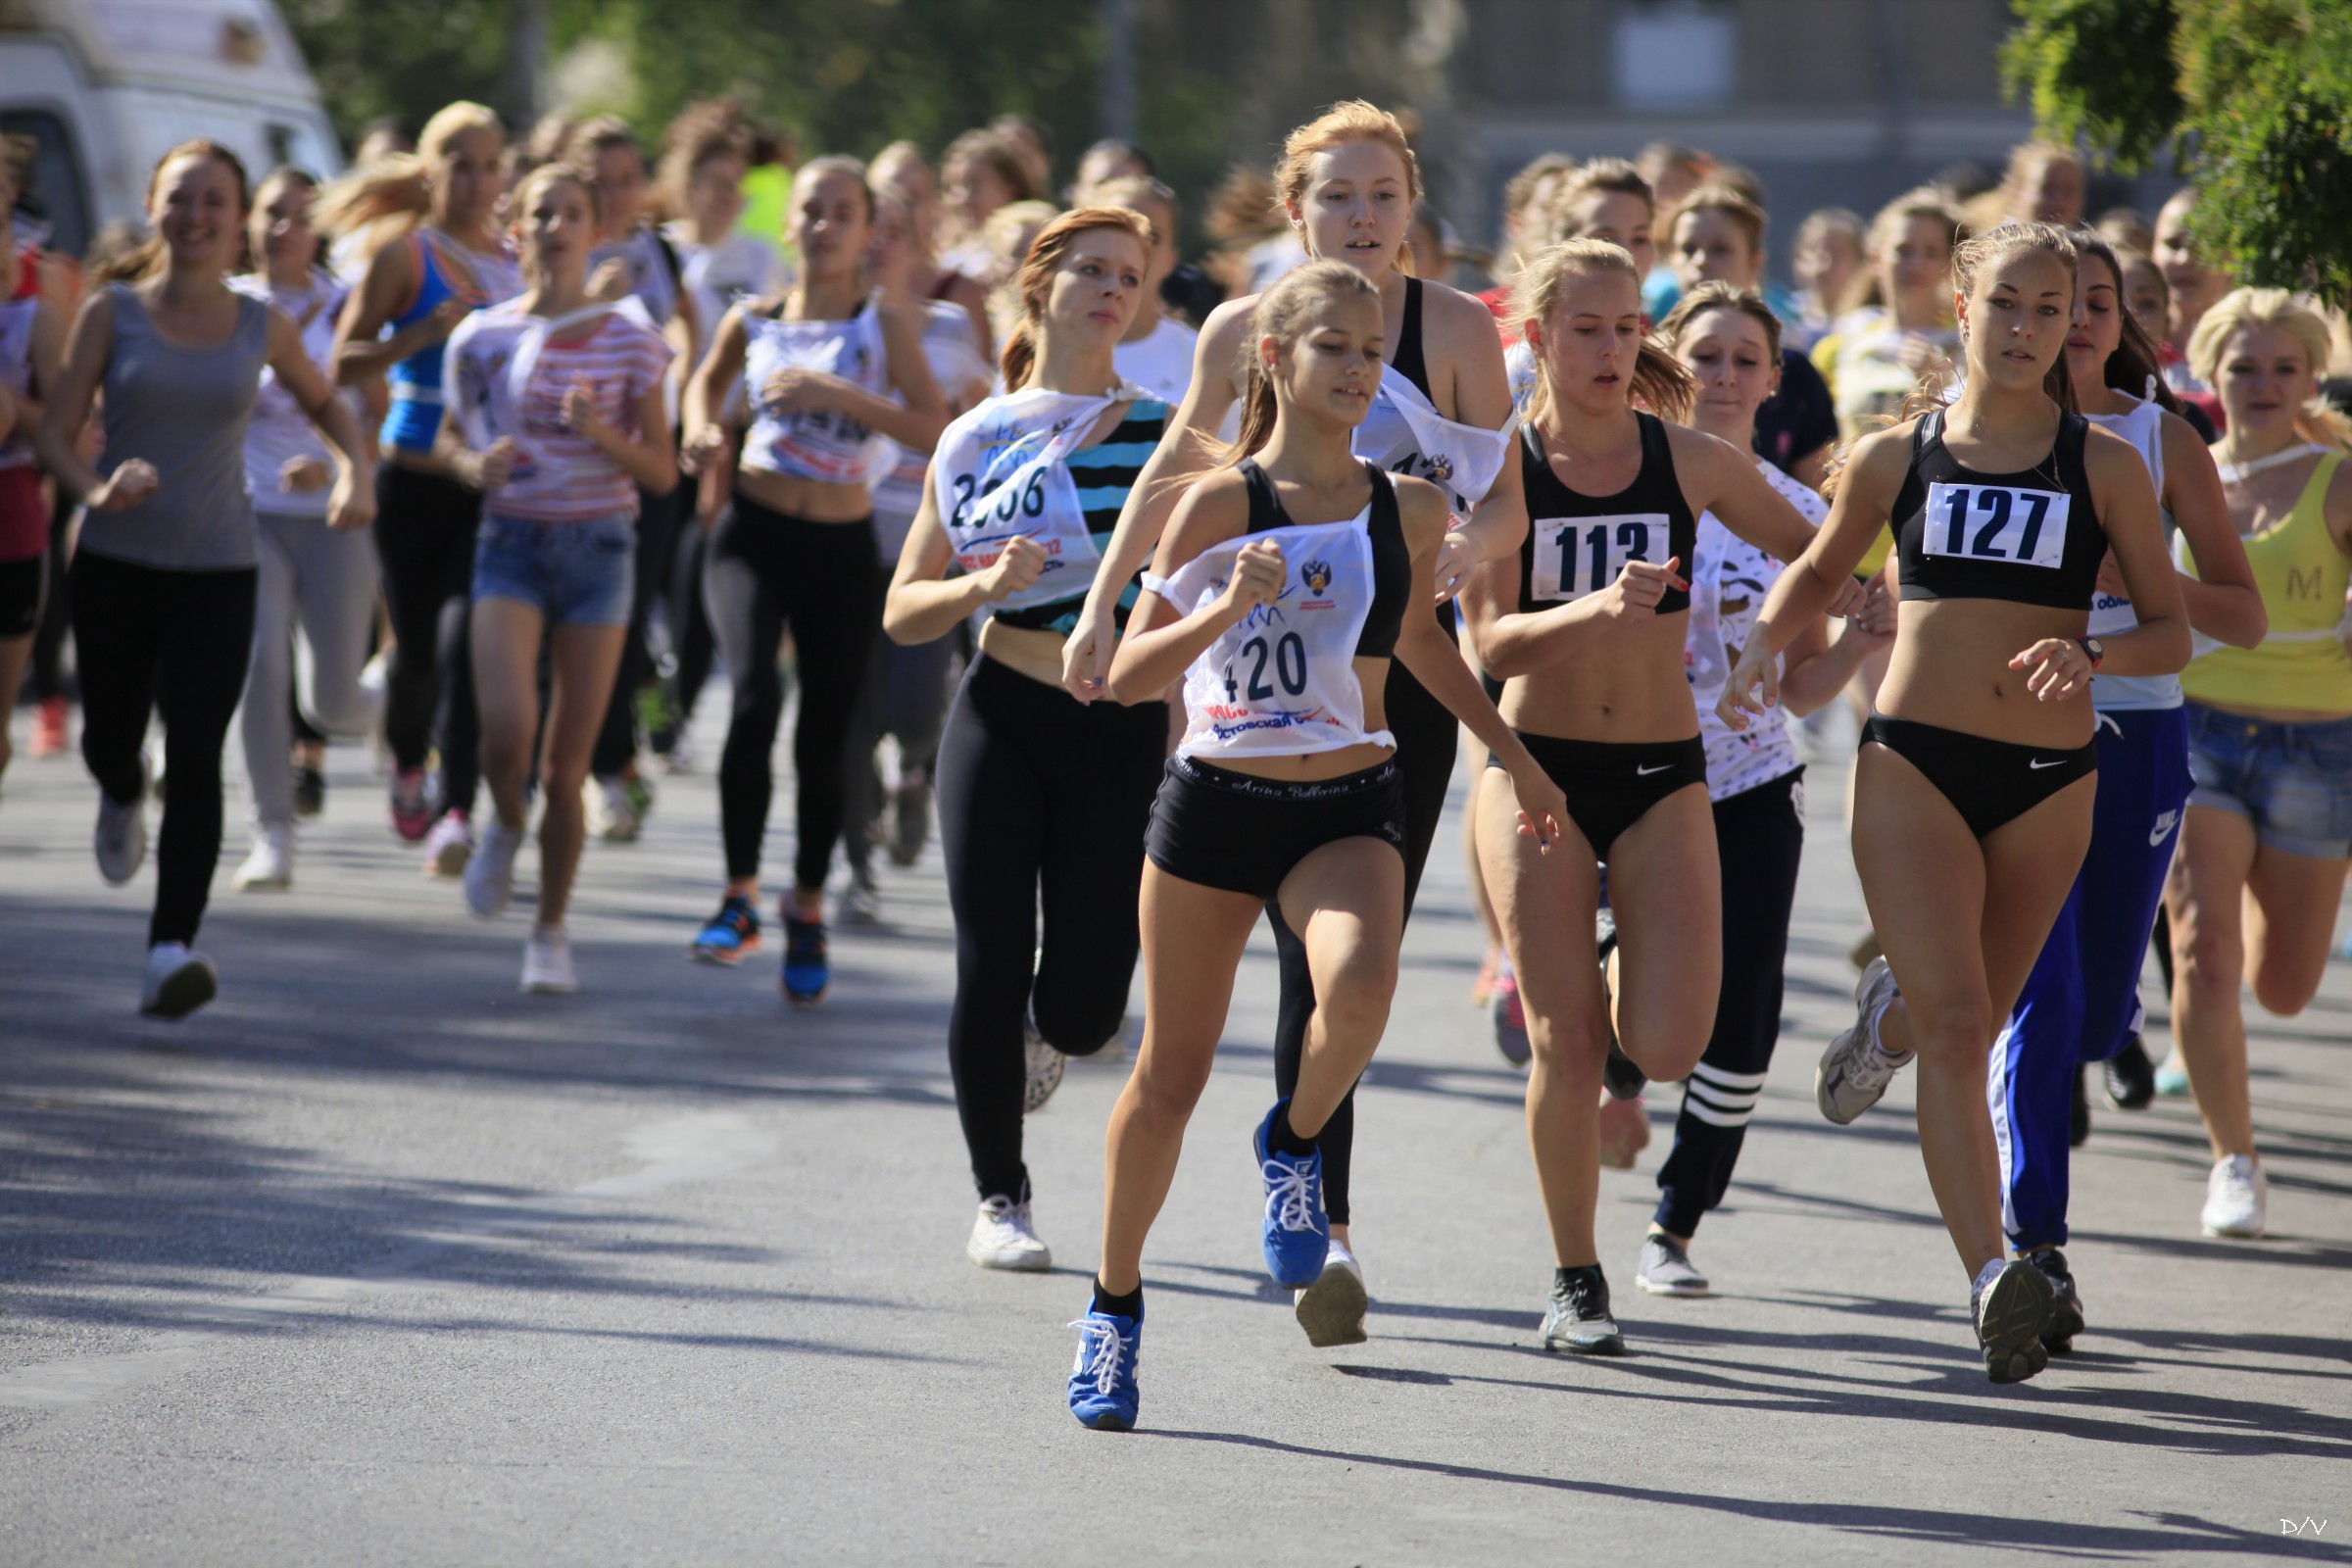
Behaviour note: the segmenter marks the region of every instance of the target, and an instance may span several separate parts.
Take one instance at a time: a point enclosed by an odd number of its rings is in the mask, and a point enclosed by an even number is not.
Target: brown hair
[[[2057,258],[2066,268],[2071,299],[2077,276],[2078,249],[2066,230],[2038,220],[2007,222],[1962,242],[1952,253],[1954,290],[1964,295],[1970,292],[1978,275],[2009,258],[2025,252],[2041,252]],[[2081,413],[2063,352],[2059,353],[2045,375],[2043,390],[2066,414]]]
[[[1005,389],[1015,392],[1027,383],[1036,363],[1037,335],[1054,276],[1076,237],[1093,230],[1115,229],[1133,236],[1148,258],[1152,248],[1151,225],[1142,215],[1125,208],[1086,207],[1059,214],[1044,226],[1032,243],[1013,280],[1020,302],[1020,319],[1008,335],[1000,358]]]
[[[706,164],[730,156],[750,162],[752,138],[738,103],[730,96],[691,103],[667,126],[656,181],[658,201],[670,217],[682,217],[686,214],[688,192],[695,176]]]
[[[2121,325],[2121,340],[2102,368],[2102,384],[2139,398],[2151,398],[2170,413],[2180,414],[2181,402],[2162,378],[2161,364],[2154,341],[2130,307],[2127,294],[2124,264],[2108,241],[2093,230],[2082,227],[2070,234],[2079,256],[2093,256],[2107,268],[2113,280]]]
[[[1633,282],[1638,296],[1642,278],[1631,255],[1619,245],[1595,239],[1569,239],[1549,246],[1529,263],[1513,289],[1518,308],[1512,334],[1524,338],[1529,325],[1544,325],[1558,306],[1571,279],[1597,272],[1617,272]],[[1687,422],[1695,391],[1696,381],[1658,336],[1643,336],[1630,379],[1632,393],[1653,413],[1674,422]],[[1539,357],[1539,374],[1532,414],[1549,399]]]
[[[1420,200],[1423,189],[1417,159],[1402,124],[1396,116],[1360,98],[1334,104],[1310,122],[1290,131],[1274,171],[1276,198],[1286,215],[1301,205],[1306,188],[1310,161],[1314,155],[1352,142],[1373,141],[1389,147],[1402,163],[1405,177],[1408,210]],[[1400,244],[1396,269],[1408,274],[1413,270],[1409,241]]]
[[[1257,348],[1269,335],[1282,347],[1294,343],[1315,307],[1327,300],[1367,294],[1378,304],[1378,287],[1359,270],[1342,262],[1319,259],[1290,271],[1261,294],[1251,311],[1243,341],[1245,381],[1242,413],[1236,441],[1223,454],[1220,466],[1231,466],[1263,448],[1271,436],[1279,412],[1273,377]]]
[[[1897,230],[1914,219],[1930,219],[1939,223],[1948,251],[1956,250],[1967,230],[1963,218],[1939,187],[1925,184],[1895,197],[1880,209],[1871,220],[1864,237],[1865,264],[1855,276],[1851,294],[1842,309],[1849,310],[1872,304],[1892,305],[1882,298],[1876,263],[1899,238]]]
[[[987,164],[1006,185],[1010,201],[1039,199],[1043,194],[1032,175],[1031,168],[1020,152],[995,130],[972,130],[957,136],[941,156],[941,167],[943,171],[961,161],[977,161]]]
[[[1772,361],[1777,369],[1780,357],[1782,322],[1759,293],[1751,288],[1740,289],[1719,280],[1707,280],[1681,295],[1676,304],[1656,328],[1656,335],[1666,343],[1679,348],[1681,334],[1692,318],[1707,311],[1721,309],[1741,313],[1754,318],[1764,331]]]
[[[1709,183],[1693,191],[1677,210],[1674,220],[1678,225],[1682,217],[1704,211],[1720,212],[1732,220],[1746,236],[1751,253],[1759,257],[1763,254],[1767,219],[1764,209],[1747,194],[1729,184]]]
[[[314,223],[334,236],[361,235],[370,251],[418,227],[431,217],[432,172],[445,161],[459,136],[474,131],[487,131],[505,140],[505,128],[495,112],[478,103],[460,101],[445,105],[426,122],[414,154],[392,154],[356,169],[321,189],[313,205]]]
[[[1544,186],[1571,172],[1577,167],[1575,161],[1560,153],[1546,151],[1517,171],[1505,184],[1501,201],[1502,232],[1498,235],[1497,246],[1501,262],[1507,267],[1516,267],[1517,256],[1507,254],[1513,238],[1511,230],[1515,219],[1523,230],[1528,220],[1540,216],[1533,208],[1539,197],[1549,197]]]
[[[796,195],[830,174],[844,174],[854,179],[863,197],[865,214],[870,224],[874,212],[874,194],[865,165],[857,159],[844,155],[824,155],[808,161],[793,172],[792,187]]]
[[[2324,373],[2332,349],[2327,320],[2284,289],[2241,287],[2233,289],[2205,313],[2191,335],[2187,356],[2192,370],[2209,385],[2220,386],[2224,351],[2230,336],[2244,327],[2270,327],[2293,337],[2304,350],[2315,379]],[[2293,425],[2304,440],[2338,450],[2352,450],[2352,423],[2317,395],[2299,408]]]
[[[1151,224],[1153,234],[1173,245],[1177,239],[1174,229],[1180,220],[1180,209],[1177,195],[1168,185],[1150,175],[1124,175],[1098,183],[1093,190],[1093,206],[1125,205],[1148,202],[1165,210],[1172,231],[1158,236],[1158,224]]]
[[[2049,164],[2064,162],[2082,170],[2082,158],[2075,149],[2046,141],[2031,141],[2015,145],[2009,155],[2002,179],[1997,189],[2007,204],[2006,212],[2019,212],[2018,201],[2028,196],[2026,185],[2029,176],[2037,176]]]
[[[163,172],[175,163],[192,159],[219,162],[230,171],[236,187],[239,221],[239,243],[241,255],[244,220],[252,207],[252,189],[246,168],[234,152],[216,139],[190,138],[170,148],[152,168],[142,210],[151,215]],[[108,262],[95,278],[100,282],[132,282],[162,273],[166,266],[167,245],[160,234],[151,234],[128,252]],[[229,267],[232,270],[239,259],[232,257]]]
[[[1576,237],[1564,231],[1570,226],[1568,209],[1595,192],[1609,192],[1637,196],[1649,210],[1654,223],[1657,206],[1651,185],[1632,163],[1612,156],[1592,159],[1575,169],[1550,194],[1545,204],[1544,232],[1547,246]]]
[[[641,165],[645,163],[643,151],[634,128],[626,120],[614,115],[601,115],[571,125],[563,140],[556,158],[592,168],[599,154],[616,148],[626,149],[637,156]]]

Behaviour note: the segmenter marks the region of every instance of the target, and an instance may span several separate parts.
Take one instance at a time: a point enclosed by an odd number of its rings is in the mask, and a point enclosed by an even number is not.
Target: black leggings
[[[937,798],[956,949],[957,986],[949,1028],[949,1055],[961,1124],[979,1194],[1024,1200],[1030,1191],[1022,1153],[1025,1011],[1033,1011],[1041,1035],[1067,1054],[1091,1054],[1120,1029],[1139,952],[1138,909],[1145,835],[1161,770],[1169,717],[1165,704],[1081,703],[982,656],[976,658],[951,709],[937,758]]]
[[[1398,662],[1392,662],[1385,692],[1387,724],[1396,742],[1395,760],[1402,777],[1404,804],[1405,915],[1409,917],[1440,824],[1459,746],[1458,720]],[[1316,1004],[1303,943],[1284,922],[1276,900],[1265,905],[1275,939],[1280,976],[1275,1060],[1277,1093],[1285,1098],[1295,1093],[1302,1063],[1307,1026]],[[1327,1214],[1333,1224],[1348,1224],[1354,1093],[1352,1086],[1315,1139],[1321,1153]]]
[[[1671,1150],[1656,1178],[1661,1195],[1653,1219],[1672,1236],[1691,1237],[1702,1215],[1719,1204],[1732,1178],[1748,1124],[1760,1101],[1781,1024],[1788,938],[1804,838],[1801,768],[1712,805],[1721,865],[1723,964],[1718,1012],[1704,1054],[1687,1081]]]
[[[693,494],[682,483],[663,496],[638,487],[639,511],[636,522],[632,604],[627,631],[605,720],[591,755],[591,776],[602,779],[618,777],[636,757],[639,741],[637,726],[637,695],[656,669],[646,638],[651,608],[666,593],[675,553],[675,536],[681,509]]]
[[[243,693],[252,642],[258,576],[257,568],[211,571],[167,570],[118,561],[79,551],[72,568],[72,610],[83,709],[82,757],[103,791],[116,802],[129,801],[141,788],[141,754],[151,711],[159,712],[165,728],[165,787],[150,943],[193,943],[206,906],[222,837],[221,762],[226,731]]]
[[[67,581],[68,562],[67,544],[78,506],[60,484],[52,511],[45,580],[49,589],[42,603],[29,661],[27,687],[32,699],[43,701],[64,696],[63,650],[72,615],[69,593],[57,591]]]
[[[693,496],[691,490],[680,499],[681,516],[672,567],[667,612],[671,644],[676,663],[673,688],[681,722],[690,718],[715,659],[715,644],[704,597],[704,578],[710,535],[692,512]]]
[[[385,462],[377,468],[378,515],[372,531],[383,569],[383,591],[396,644],[389,662],[384,728],[397,767],[421,768],[434,747],[440,752],[442,808],[470,812],[477,792],[479,725],[469,659],[470,594],[480,497],[453,478]]]
[[[796,650],[801,695],[794,744],[797,802],[796,882],[804,889],[822,888],[844,814],[844,752],[878,624],[883,580],[871,517],[849,523],[822,523],[787,515],[738,496],[713,532],[705,576],[705,600],[732,689],[732,713],[719,773],[726,876],[732,881],[757,877],[773,786],[771,755],[785,701],[777,663],[779,639],[789,623]]]

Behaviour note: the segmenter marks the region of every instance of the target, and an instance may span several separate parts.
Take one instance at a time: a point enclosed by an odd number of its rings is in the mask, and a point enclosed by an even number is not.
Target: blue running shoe
[[[1287,1100],[1277,1102],[1254,1131],[1252,1141],[1267,1195],[1261,1237],[1264,1261],[1274,1283],[1288,1289],[1302,1289],[1318,1282],[1329,1251],[1329,1225],[1323,1202],[1320,1154],[1295,1155],[1271,1150],[1269,1142],[1272,1123]]]
[[[725,898],[717,912],[699,932],[689,950],[695,961],[732,966],[760,946],[760,923],[756,909],[749,899],[731,894]]]
[[[1129,1431],[1137,1420],[1139,1405],[1137,1368],[1140,1352],[1141,1314],[1131,1317],[1101,1313],[1090,1308],[1086,1315],[1067,1326],[1081,1330],[1081,1343],[1067,1388],[1068,1405],[1075,1419],[1084,1426],[1101,1431]]]
[[[782,963],[782,988],[787,998],[796,1004],[812,1004],[821,1001],[829,984],[830,975],[825,928],[821,921],[803,920],[787,914],[783,917],[786,933],[786,949]]]

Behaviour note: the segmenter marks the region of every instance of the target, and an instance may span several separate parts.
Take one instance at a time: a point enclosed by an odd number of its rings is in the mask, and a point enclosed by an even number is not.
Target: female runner
[[[888,145],[873,161],[868,174],[876,190],[893,189],[908,205],[915,258],[910,262],[910,287],[923,298],[961,306],[970,318],[977,347],[983,358],[993,365],[997,354],[989,334],[986,288],[978,279],[940,265],[938,243],[942,205],[937,175],[915,143],[903,141]]]
[[[1475,298],[1413,276],[1402,244],[1420,189],[1417,163],[1396,119],[1366,102],[1342,103],[1289,136],[1276,181],[1284,211],[1312,256],[1353,266],[1380,288],[1390,359],[1367,417],[1353,430],[1354,451],[1388,470],[1440,480],[1457,516],[1435,567],[1437,595],[1449,600],[1474,562],[1513,550],[1526,527],[1516,466],[1507,462],[1509,399],[1492,318]],[[1191,383],[1172,428],[1123,508],[1120,525],[1064,650],[1064,685],[1083,702],[1099,697],[1111,647],[1111,609],[1129,576],[1147,561],[1188,478],[1208,467],[1213,439],[1241,394],[1235,383],[1254,296],[1222,305],[1202,327]],[[1393,662],[1385,702],[1406,803],[1404,851],[1407,911],[1436,834],[1458,745],[1457,721],[1412,672]],[[1346,1096],[1322,1141],[1334,1236],[1327,1273],[1298,1298],[1301,1325],[1315,1344],[1352,1343],[1363,1338],[1364,1286],[1348,1236],[1353,1101]],[[1279,1093],[1295,1090],[1315,999],[1304,950],[1276,904],[1268,903],[1283,978],[1275,1071]]]
[[[456,376],[445,461],[486,496],[473,577],[472,672],[481,718],[481,755],[496,812],[465,873],[466,896],[475,915],[501,914],[511,899],[514,858],[524,833],[534,760],[543,794],[540,889],[520,982],[524,992],[569,993],[577,985],[564,922],[584,834],[583,787],[629,626],[634,520],[639,499],[677,471],[662,395],[670,350],[633,301],[617,307],[590,295],[588,266],[599,220],[594,172],[555,162],[524,175],[513,202],[528,289],[514,300],[473,315],[451,336],[448,367]],[[537,679],[544,646],[551,679],[543,736]]]
[[[2085,859],[1995,1047],[1989,1099],[2003,1177],[2004,1224],[2012,1247],[2048,1276],[2058,1306],[2044,1348],[2063,1354],[2083,1325],[2082,1304],[2065,1256],[2072,1125],[2088,1110],[2081,1089],[2083,1067],[2136,1048],[2139,979],[2189,790],[2188,725],[2179,677],[2101,674],[2091,683],[2100,778]],[[2168,543],[2177,532],[2198,569],[2179,582],[2191,629],[2242,649],[2260,644],[2268,620],[2210,454],[2161,380],[2153,340],[2125,307],[2123,270],[2105,240],[2079,230],[2076,308],[2065,350],[2070,380],[2084,416],[2132,443],[2151,475]],[[2103,564],[2087,631],[2102,640],[2133,627],[2133,611],[2111,562]]]
[[[1486,878],[1518,980],[1534,1054],[1526,1101],[1528,1129],[1551,1230],[1556,1271],[1543,1333],[1545,1348],[1611,1355],[1623,1351],[1592,1234],[1598,1164],[1596,1112],[1612,1032],[1594,927],[1600,884],[1594,862],[1606,862],[1618,942],[1613,1030],[1631,1063],[1653,1079],[1683,1078],[1702,1054],[1715,1014],[1721,962],[1720,879],[1706,789],[1706,757],[1684,666],[1691,549],[1699,514],[1713,511],[1739,539],[1787,561],[1802,554],[1812,530],[1744,451],[1633,407],[1683,415],[1691,404],[1691,375],[1642,329],[1641,273],[1625,249],[1599,240],[1568,240],[1541,254],[1520,277],[1521,328],[1540,379],[1519,454],[1532,527],[1516,557],[1481,567],[1464,596],[1473,640],[1491,676],[1503,680],[1502,714],[1568,796],[1574,829],[1556,859],[1517,853],[1510,797],[1489,769],[1474,807]]]
[[[1138,856],[1166,749],[1165,702],[1079,705],[1059,688],[1061,643],[1135,477],[1165,430],[1169,408],[1118,377],[1113,356],[1149,283],[1151,233],[1144,219],[1123,210],[1085,207],[1048,224],[1021,270],[1022,320],[1005,349],[1006,395],[986,400],[947,427],[892,583],[883,623],[894,644],[940,639],[983,609],[992,612],[939,745],[939,808],[956,942],[957,987],[949,1028],[950,1061],[980,1205],[965,1254],[980,1267],[1046,1270],[1051,1257],[1032,1221],[1029,1174],[1021,1158],[1022,1114],[1051,1091],[1064,1054],[1093,1054],[1121,1028],[1137,955]]]
[[[845,756],[847,798],[841,843],[850,877],[840,905],[843,918],[879,919],[879,892],[870,866],[877,836],[887,843],[893,862],[907,867],[918,858],[928,833],[934,771],[958,638],[942,635],[908,646],[885,637],[876,640]],[[895,189],[878,185],[876,216],[867,255],[867,277],[879,302],[902,310],[921,321],[924,354],[949,414],[958,416],[989,396],[997,373],[976,352],[971,320],[962,306],[921,295],[914,284],[931,279],[932,268],[916,251],[911,208]],[[899,449],[896,466],[872,484],[876,536],[883,563],[896,565],[923,502],[931,461],[922,453]],[[885,733],[899,743],[899,770],[886,798],[874,751]]]
[[[44,499],[34,438],[58,381],[65,331],[56,309],[36,295],[18,296],[24,270],[35,260],[6,229],[0,229],[0,773],[4,773],[13,753],[7,716],[14,713],[19,686],[32,652],[44,606],[52,510]]]
[[[2047,1364],[2041,1334],[2054,1299],[2045,1275],[2005,1255],[1997,1154],[1985,1102],[1988,1052],[2064,903],[2091,835],[2096,759],[2090,674],[2162,675],[2185,662],[2189,644],[2179,586],[2163,548],[2147,467],[2128,443],[2075,415],[2064,350],[2073,312],[2077,255],[2065,233],[2043,224],[2009,224],[1964,244],[1955,258],[1955,309],[1963,329],[1967,378],[1959,402],[1862,440],[1839,480],[1829,520],[1800,564],[1778,582],[1718,705],[1734,727],[1774,703],[1772,660],[1850,574],[1883,526],[1895,526],[1901,599],[1893,660],[1857,756],[1852,829],[1856,862],[1885,956],[1871,960],[1857,989],[1858,1020],[1825,1054],[1815,1087],[1825,1115],[1847,1123],[1876,1101],[1898,1064],[1923,1054],[1918,1118],[1922,1154],[1947,1229],[1971,1282],[1972,1320],[1992,1382],[2027,1379]],[[2083,637],[2100,564],[2111,549],[2139,623],[2104,641]]]
[[[1142,1247],[1171,1183],[1190,1113],[1206,1081],[1246,940],[1268,903],[1303,940],[1316,1002],[1296,1088],[1277,1099],[1251,1138],[1267,1193],[1260,1247],[1274,1282],[1298,1290],[1321,1278],[1329,1243],[1318,1140],[1379,1044],[1395,988],[1405,897],[1403,780],[1387,720],[1386,664],[1411,662],[1437,701],[1471,726],[1508,768],[1520,803],[1516,827],[1547,849],[1564,830],[1565,801],[1495,713],[1428,607],[1449,518],[1446,492],[1412,477],[1393,478],[1350,449],[1381,380],[1386,342],[1382,288],[1357,269],[1324,260],[1288,274],[1259,299],[1250,324],[1250,388],[1234,461],[1190,487],[1169,526],[1109,670],[1109,695],[1123,703],[1155,698],[1182,676],[1188,728],[1152,806],[1140,906],[1148,981],[1143,1046],[1108,1126],[1102,1254],[1067,1397],[1082,1425],[1125,1430],[1137,1419],[1136,1359],[1143,1314]]]
[[[2256,649],[2211,648],[2183,673],[2192,788],[2166,898],[2173,927],[2173,1029],[2215,1156],[2201,1222],[2208,1235],[2260,1236],[2267,1221],[2267,1185],[2253,1138],[2240,976],[2268,1012],[2290,1017],[2311,1004],[2320,984],[2352,853],[2352,664],[2337,630],[2352,573],[2352,428],[2316,396],[2328,343],[2324,320],[2281,290],[2238,289],[2205,312],[2190,342],[2190,369],[2220,397],[2228,431],[2215,448],[2228,505],[2269,615],[2269,634]]]
[[[1671,1150],[1656,1178],[1661,1196],[1637,1267],[1636,1284],[1652,1295],[1707,1295],[1709,1282],[1689,1260],[1690,1244],[1700,1218],[1722,1201],[1761,1095],[1780,1028],[1788,931],[1804,836],[1803,771],[1783,714],[1802,715],[1836,699],[1865,654],[1888,641],[1893,612],[1882,579],[1834,642],[1819,621],[1793,639],[1781,660],[1781,707],[1741,732],[1729,728],[1713,710],[1725,676],[1751,633],[1753,617],[1784,565],[1705,513],[1699,515],[1689,573],[1690,608],[1685,657],[1706,760],[1707,785],[1721,870],[1722,984],[1711,1034],[1686,1084]],[[1691,424],[1739,450],[1753,452],[1754,418],[1786,368],[1778,318],[1754,291],[1705,280],[1685,291],[1659,331],[1695,381]],[[1760,457],[1757,471],[1816,528],[1828,514],[1822,499]]]
[[[374,542],[365,534],[327,527],[327,490],[335,474],[327,452],[291,392],[266,371],[248,424],[243,467],[257,515],[259,555],[254,638],[240,725],[254,817],[252,851],[232,879],[239,890],[283,889],[291,883],[297,795],[292,758],[297,625],[310,652],[300,710],[320,732],[364,735],[378,715],[359,680],[368,654],[380,573]],[[266,176],[257,193],[248,245],[261,270],[231,280],[233,290],[271,304],[293,320],[321,374],[333,374],[333,344],[345,289],[318,264],[318,239],[308,217],[317,182],[301,170],[282,168]]]
[[[821,1001],[830,977],[824,921],[824,882],[844,815],[844,752],[869,658],[882,589],[869,492],[876,432],[909,449],[929,451],[947,416],[921,346],[921,321],[896,306],[871,302],[861,273],[875,209],[863,169],[852,159],[819,158],[798,172],[787,237],[803,265],[797,287],[773,301],[731,310],[686,391],[687,459],[697,467],[724,459],[732,444],[723,424],[729,390],[741,379],[755,414],[734,484],[734,504],[712,536],[705,581],[706,601],[732,689],[733,708],[719,777],[727,883],[719,908],[693,941],[697,959],[732,964],[759,945],[758,878],[772,784],[770,757],[784,703],[775,653],[786,625],[793,633],[802,687],[794,753],[798,794],[795,885],[784,901],[783,992],[796,1004]]]
[[[148,214],[154,232],[134,280],[97,291],[78,312],[36,442],[44,467],[87,508],[74,563],[73,607],[83,700],[82,757],[102,789],[95,847],[102,875],[114,886],[129,881],[144,858],[149,771],[141,750],[152,710],[165,723],[165,810],[141,1011],[175,1018],[205,1004],[218,990],[214,965],[190,951],[207,902],[221,836],[220,763],[226,729],[243,690],[253,634],[258,534],[242,463],[247,420],[265,368],[273,372],[326,439],[338,462],[327,510],[330,527],[365,528],[372,520],[374,473],[357,419],[314,363],[293,320],[268,303],[230,290],[224,278],[242,247],[251,205],[244,168],[224,146],[196,139],[168,151],[149,179]],[[77,438],[103,391],[104,477],[77,452]]]
[[[469,816],[476,791],[478,731],[466,639],[480,497],[439,465],[434,453],[443,416],[441,377],[447,336],[472,309],[514,297],[522,287],[520,271],[497,224],[506,135],[495,114],[476,103],[447,105],[427,122],[415,156],[399,155],[365,168],[321,193],[315,220],[330,233],[357,238],[368,257],[343,309],[334,349],[337,379],[347,388],[388,382],[392,404],[382,428],[375,537],[394,644],[389,661],[384,730],[393,758],[390,809],[393,828],[405,841],[426,840],[426,874],[456,875],[472,850]],[[425,762],[436,750],[440,760],[439,823],[427,796]]]

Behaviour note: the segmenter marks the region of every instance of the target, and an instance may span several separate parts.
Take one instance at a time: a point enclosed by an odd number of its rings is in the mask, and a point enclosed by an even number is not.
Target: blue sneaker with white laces
[[[1090,1308],[1086,1314],[1068,1326],[1081,1331],[1081,1344],[1067,1387],[1068,1405],[1075,1419],[1082,1425],[1100,1431],[1128,1431],[1136,1424],[1139,1406],[1137,1368],[1140,1352],[1141,1312],[1132,1317],[1103,1313]]]
[[[1271,1127],[1288,1100],[1278,1101],[1255,1130],[1251,1139],[1267,1193],[1261,1237],[1264,1260],[1273,1283],[1288,1289],[1302,1289],[1317,1282],[1322,1272],[1330,1245],[1329,1222],[1324,1208],[1320,1153],[1299,1155],[1270,1149]]]
[[[825,926],[819,921],[803,920],[787,913],[783,921],[786,932],[786,949],[782,962],[782,988],[787,999],[795,1004],[811,1004],[821,1001],[829,984],[830,974]]]
[[[728,894],[714,916],[700,930],[691,947],[691,956],[696,961],[733,966],[760,946],[760,924],[757,911],[749,898]]]

